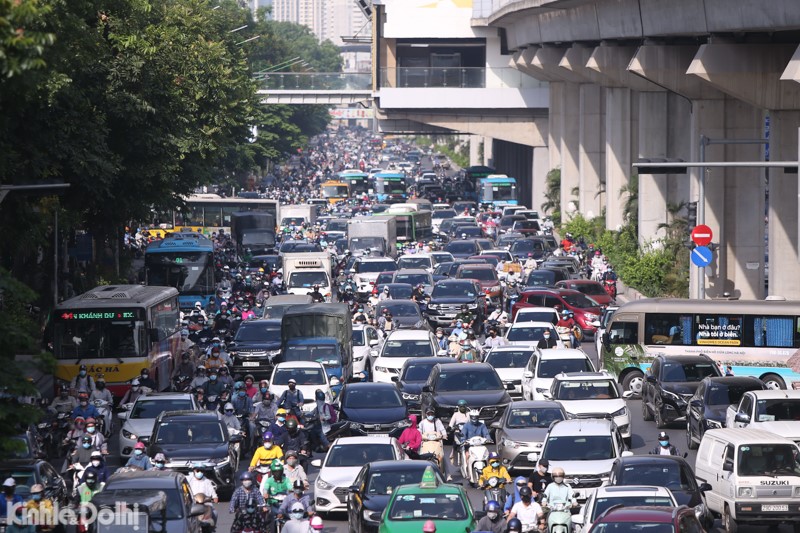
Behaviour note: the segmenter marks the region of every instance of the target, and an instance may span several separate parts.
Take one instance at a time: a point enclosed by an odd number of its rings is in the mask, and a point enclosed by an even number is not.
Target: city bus
[[[339,202],[346,201],[350,198],[350,187],[348,183],[343,180],[338,179],[334,180],[328,180],[320,185],[322,197],[328,200],[329,204],[335,204]]]
[[[408,194],[405,174],[401,172],[380,172],[375,175],[375,196],[377,201],[389,203],[396,202],[403,202],[408,198]]]
[[[214,249],[212,241],[201,234],[188,232],[177,232],[168,235],[163,239],[150,242],[145,250],[144,258],[145,264],[145,285],[175,287],[179,294],[179,307],[183,310],[193,309],[195,302],[200,301],[204,308],[208,304],[209,298],[215,294],[216,287],[215,272]]]
[[[347,169],[337,174],[337,181],[349,184],[351,195],[358,195],[369,194],[371,191],[369,180],[369,174],[356,169]]]
[[[659,298],[637,300],[622,305],[612,316],[600,343],[601,351],[599,355],[602,367],[616,375],[624,389],[639,394],[644,376],[654,356],[662,354],[669,355],[706,354],[723,367],[730,365],[735,376],[753,376],[761,379],[772,389],[800,388],[800,375],[786,363],[800,348],[800,301],[743,300],[696,300]]]
[[[497,174],[497,172],[494,168],[485,166],[470,166],[464,170],[464,187],[463,196],[465,200],[478,201],[478,195],[480,180],[491,175]]]
[[[108,285],[97,287],[85,293],[58,304],[53,312],[53,345],[56,362],[55,379],[69,382],[76,376],[82,363],[86,365],[88,373],[95,379],[103,376],[114,396],[121,397],[127,391],[130,381],[139,376],[142,369],[150,368],[150,376],[156,381],[159,390],[167,390],[170,384],[170,376],[180,355],[180,320],[178,304],[178,291],[172,287],[132,285]]]
[[[279,221],[279,201],[271,199],[230,197],[224,197],[214,194],[195,194],[183,199],[186,206],[164,213],[156,214],[148,231],[153,235],[162,238],[171,232],[189,231],[202,233],[209,236],[213,233],[225,232],[230,235],[231,214],[235,212],[257,211],[270,213]]]
[[[430,240],[433,236],[432,223],[432,213],[429,211],[418,211],[411,208],[403,209],[391,209],[373,216],[377,217],[395,217],[396,221],[396,239],[398,243],[419,242]]]
[[[493,174],[479,180],[478,197],[478,202],[485,205],[492,204],[496,206],[513,205],[518,205],[517,190],[517,182],[515,178],[500,174]]]

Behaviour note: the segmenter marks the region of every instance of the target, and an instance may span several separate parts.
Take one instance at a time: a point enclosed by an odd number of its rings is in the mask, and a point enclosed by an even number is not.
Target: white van
[[[800,448],[790,440],[766,431],[748,428],[726,428],[706,431],[700,444],[696,458],[695,475],[702,488],[706,490],[706,502],[711,512],[722,517],[723,525],[728,533],[735,533],[739,524],[776,525],[782,523],[792,524],[797,532],[800,526]]]

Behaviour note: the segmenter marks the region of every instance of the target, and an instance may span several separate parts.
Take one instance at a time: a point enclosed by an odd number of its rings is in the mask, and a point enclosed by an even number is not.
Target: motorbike
[[[61,412],[51,417],[47,421],[39,423],[38,428],[43,439],[42,446],[49,457],[59,457],[63,450],[62,444],[66,436],[70,429],[71,422],[69,413]]]
[[[571,348],[575,348],[579,347],[581,342],[583,339],[583,332],[577,325],[572,328],[564,326],[556,326],[556,330],[565,346]]]
[[[442,438],[439,434],[434,432],[435,433],[427,433],[422,436],[422,443],[420,449],[420,455],[433,454],[439,467],[443,470],[443,466],[442,461],[444,449],[443,447]]]
[[[617,291],[616,280],[607,279],[603,281],[603,287],[608,295],[613,299],[615,299],[617,295]]]
[[[178,392],[190,392],[189,387],[192,380],[192,376],[181,375],[175,376],[172,380],[172,387],[173,391]]]
[[[501,508],[504,506],[507,498],[507,492],[505,488],[506,480],[493,475],[487,481],[485,486],[483,487],[484,491],[484,508],[489,501],[495,501],[499,503]]]
[[[464,455],[461,459],[461,473],[464,479],[468,480],[473,487],[477,484],[483,469],[486,465],[489,453],[488,447],[486,445],[492,442],[491,440],[480,436],[475,436],[462,443],[460,453]]]
[[[572,530],[571,513],[571,508],[573,505],[567,502],[559,502],[552,505],[546,505],[549,509],[548,524],[549,533],[568,533]]]
[[[92,402],[99,413],[98,419],[96,422],[99,430],[107,439],[110,438],[113,430],[113,418],[109,402],[101,399],[96,399]]]

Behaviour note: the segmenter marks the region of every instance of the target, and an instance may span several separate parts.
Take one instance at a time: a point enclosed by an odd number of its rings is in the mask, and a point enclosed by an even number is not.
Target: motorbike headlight
[[[738,492],[738,497],[749,498],[753,497],[754,493],[753,488],[751,487],[739,487],[737,492]]]
[[[322,490],[330,490],[334,488],[335,486],[318,477],[315,483],[316,487]]]
[[[694,507],[695,516],[699,522],[703,523],[704,521],[705,509],[705,504],[701,503]]]
[[[627,407],[623,406],[622,408],[616,411],[611,414],[612,417],[616,417],[627,416],[628,412]]]
[[[137,435],[130,432],[124,428],[122,430],[122,435],[125,439],[132,440],[138,440],[138,436]]]
[[[402,398],[405,400],[418,400],[420,399],[420,395],[407,393],[403,392],[405,393],[402,393]]]
[[[723,428],[723,426],[721,422],[715,420],[707,419],[705,421],[708,429],[719,429]]]
[[[334,376],[331,376],[329,381],[331,386],[336,386],[340,384],[342,382],[341,381],[338,377]]]

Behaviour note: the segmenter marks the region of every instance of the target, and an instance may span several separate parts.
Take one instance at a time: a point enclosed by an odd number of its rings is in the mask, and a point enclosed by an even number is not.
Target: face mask
[[[90,480],[86,480],[85,482],[90,488],[95,486],[96,482],[96,480],[94,479],[88,479]]]
[[[248,514],[253,514],[255,512],[255,508],[253,507],[247,507],[246,510]]]
[[[429,415],[426,417],[428,421],[433,421],[435,417],[433,415]]]
[[[669,441],[665,441],[661,440],[663,441],[659,441],[659,443],[662,447],[666,447],[669,446]]]
[[[105,384],[99,383],[101,384],[97,384],[97,389],[99,390],[103,390],[105,388]]]
[[[554,482],[558,484],[563,483],[564,479],[564,477],[560,476],[556,477],[554,477]]]
[[[83,407],[84,407],[88,406],[88,402],[86,401],[80,401],[80,405]]]
[[[268,450],[272,448],[273,444],[272,442],[265,442],[264,444],[264,448]]]
[[[492,463],[491,464],[492,468],[497,468],[501,465],[500,464],[499,462],[494,462]]]
[[[239,397],[244,397],[246,394],[246,392],[244,391],[239,391],[238,394]]]
[[[271,400],[268,398],[266,398],[262,400],[262,404],[265,405],[265,406],[270,404]]]
[[[531,501],[531,497],[529,496],[525,497],[521,497],[521,500],[525,503],[530,503]]]
[[[79,373],[79,374],[81,377],[85,377],[87,374],[87,372],[83,370],[82,369]]]
[[[200,479],[201,479],[204,477],[204,473],[201,471],[197,471],[199,472],[194,472],[194,474],[195,478]]]
[[[82,445],[84,449],[88,449],[91,448],[91,443],[83,443]]]
[[[252,485],[252,481],[248,480],[244,480],[242,483],[243,487],[246,488],[250,488]]]
[[[253,386],[253,383],[251,382],[247,382],[246,381],[245,385],[248,389],[249,388]]]
[[[294,466],[297,464],[297,460],[295,459],[289,459],[288,458],[287,463],[290,466]]]
[[[296,520],[300,520],[303,518],[304,512],[300,511],[296,511],[291,513],[291,517]]]
[[[261,389],[260,387],[260,392],[263,394],[267,393],[268,389],[264,387],[262,387]]]
[[[209,379],[212,381],[216,381],[217,377],[217,375],[214,375],[212,374]]]
[[[149,379],[149,375],[148,373],[144,373],[140,375],[142,380],[146,380]]]
[[[156,468],[161,469],[163,470],[165,467],[165,463],[161,462],[157,462],[156,464],[155,462]]]
[[[32,495],[32,499],[35,501],[39,501],[42,499],[42,495],[37,493]]]
[[[442,333],[438,333],[436,334],[437,338],[442,338],[443,336],[443,334]]]
[[[89,433],[95,433],[96,429],[95,427],[89,427],[85,430]]]
[[[143,451],[141,450],[135,450],[134,453],[136,456],[141,456],[143,453]]]
[[[545,467],[539,465],[538,470],[540,474],[545,474],[547,470]]]
[[[493,521],[498,517],[498,513],[494,512],[488,512],[486,516],[491,520]]]
[[[280,422],[285,422],[286,418],[285,420],[285,417],[280,416],[282,417],[277,417],[277,421]]]
[[[546,340],[548,340],[550,337],[550,335],[545,335],[542,337]]]
[[[91,462],[92,464],[95,468],[99,468],[101,463],[101,461],[99,460],[92,460]]]
[[[323,395],[317,395],[316,398],[317,401],[324,401],[325,398],[323,393]]]
[[[234,411],[230,410],[227,410],[225,411],[226,415],[233,415]]]

